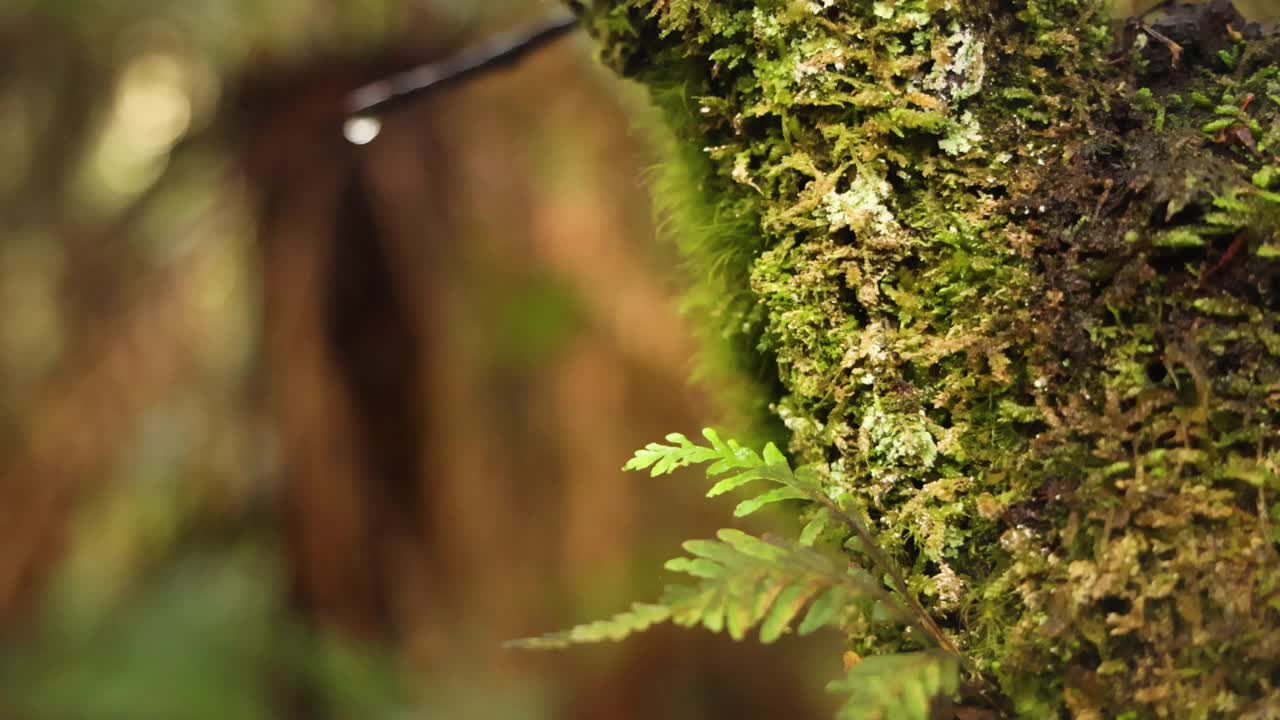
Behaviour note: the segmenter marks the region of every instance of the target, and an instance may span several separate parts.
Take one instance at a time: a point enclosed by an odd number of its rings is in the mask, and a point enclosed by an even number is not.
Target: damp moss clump
[[[789,448],[798,462],[818,464],[828,493],[872,528],[950,638],[1005,697],[966,699],[1031,717],[1266,717],[1280,702],[1280,231],[1280,43],[1246,23],[1223,1],[1199,9],[1176,7],[1116,34],[1095,0],[1012,0],[997,10],[964,0],[766,0],[714,3],[679,0],[597,0],[585,15],[608,65],[648,86],[680,145],[686,186],[718,221],[686,249],[697,285],[692,306],[745,367],[767,367],[768,407],[789,431]],[[919,641],[894,629],[871,626],[848,641],[862,655],[915,647]],[[832,528],[828,543],[849,541]]]

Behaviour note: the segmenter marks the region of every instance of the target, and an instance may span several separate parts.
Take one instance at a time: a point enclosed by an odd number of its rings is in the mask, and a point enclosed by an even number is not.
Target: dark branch
[[[442,60],[426,64],[361,87],[348,95],[348,110],[352,116],[366,116],[380,114],[429,91],[484,71],[512,64],[530,52],[539,48],[572,31],[578,24],[577,18],[570,16],[548,21],[532,29],[500,36],[475,46],[465,48]]]

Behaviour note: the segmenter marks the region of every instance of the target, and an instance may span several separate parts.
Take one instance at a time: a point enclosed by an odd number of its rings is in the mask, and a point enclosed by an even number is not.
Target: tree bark
[[[1280,503],[1280,271],[1280,159],[1280,39],[1247,22],[1226,1],[1166,8],[1115,33],[1099,0],[941,0],[696,3],[678,0],[599,0],[583,12],[610,67],[647,85],[677,139],[673,191],[698,200],[677,203],[699,317],[747,367],[764,361],[774,369],[759,389],[784,425],[796,460],[821,464],[829,494],[876,529],[881,545],[901,563],[938,622],[1003,698],[965,698],[971,707],[1032,717],[1276,717],[1280,709]],[[890,652],[914,643],[895,628],[871,627],[848,641],[860,653]]]

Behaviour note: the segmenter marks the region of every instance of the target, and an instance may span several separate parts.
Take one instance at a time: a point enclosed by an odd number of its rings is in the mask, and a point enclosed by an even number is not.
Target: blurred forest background
[[[342,138],[344,96],[360,84],[563,10],[555,2],[447,0],[7,0],[0,4],[0,510],[0,720],[177,720],[281,718],[826,718],[831,704],[813,684],[839,666],[839,641],[785,642],[769,651],[696,633],[662,631],[626,644],[544,655],[502,649],[499,643],[610,614],[661,590],[661,561],[731,520],[727,507],[698,499],[706,486],[696,475],[658,480],[622,474],[620,466],[644,442],[727,418],[690,380],[692,345],[675,305],[675,257],[657,233],[644,179],[657,159],[629,118],[643,98],[592,64],[590,41],[578,34],[520,64],[438,93],[389,119],[376,143],[355,147]]]
[[[655,226],[645,181],[658,157],[634,124],[643,96],[592,65],[589,41],[577,35],[519,65],[440,92],[390,118],[377,142],[358,148],[342,140],[343,98],[353,87],[559,10],[540,0],[5,0],[0,5],[0,670],[0,720],[192,720],[236,718],[659,719],[829,717],[833,704],[815,687],[839,665],[838,639],[785,640],[769,650],[690,632],[657,631],[624,644],[546,655],[502,650],[499,642],[605,615],[659,592],[661,560],[730,521],[727,506],[702,500],[697,476],[653,481],[618,470],[634,449],[666,433],[733,419],[690,381],[692,342],[676,307],[676,260]]]

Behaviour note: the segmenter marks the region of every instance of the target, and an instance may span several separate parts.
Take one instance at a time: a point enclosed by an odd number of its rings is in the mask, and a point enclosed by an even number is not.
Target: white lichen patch
[[[824,67],[824,63],[812,58],[804,61],[798,62],[794,65],[792,72],[795,83],[801,83],[806,79],[817,75],[823,71]]]
[[[939,606],[945,609],[952,609],[958,606],[965,589],[964,581],[954,571],[948,563],[940,562],[940,572],[932,577]]]
[[[881,458],[885,463],[911,467],[933,467],[938,457],[937,445],[922,416],[887,412],[878,398],[866,412],[860,425],[858,443],[862,454]]]
[[[781,37],[783,32],[781,23],[777,14],[773,13],[767,12],[758,7],[753,9],[752,16],[754,33],[757,38],[773,40]]]
[[[1028,552],[1035,540],[1035,532],[1023,525],[1019,524],[1007,530],[1000,536],[999,543],[1002,548],[1011,553]]]
[[[951,122],[946,135],[938,141],[940,149],[952,156],[958,156],[971,151],[983,138],[980,127],[977,120],[970,111],[965,111],[958,120]]]
[[[828,38],[825,42],[810,42],[795,48],[792,63],[792,79],[798,85],[832,71],[841,72],[846,68],[845,48],[836,40]],[[808,83],[812,86],[821,87],[813,83]],[[820,93],[813,97],[821,97]]]
[[[935,53],[935,63],[931,71],[924,81],[924,86],[929,90],[952,101],[968,98],[978,93],[983,85],[986,70],[984,57],[985,43],[972,28],[956,28],[943,43],[946,52]]]
[[[863,239],[871,239],[878,236],[898,239],[904,231],[885,201],[891,196],[892,188],[886,179],[865,172],[860,172],[847,190],[840,192],[834,189],[824,196],[819,215],[833,229],[849,228]]]
[[[899,19],[905,27],[912,28],[927,28],[931,22],[932,16],[932,12],[926,9],[919,9],[903,11],[900,8],[897,14]]]
[[[740,153],[735,158],[734,166],[731,175],[734,181],[750,187],[763,194],[763,190],[755,183],[751,176],[749,168],[750,158],[747,153]]]
[[[796,412],[789,403],[784,402],[774,406],[773,410],[791,434],[809,438],[816,438],[823,435],[825,428],[822,423],[806,415]]]

